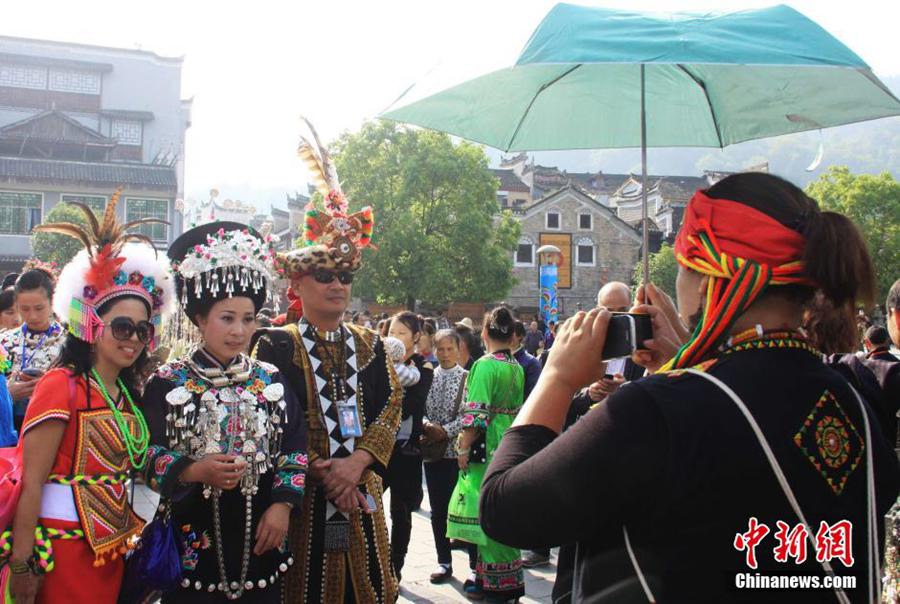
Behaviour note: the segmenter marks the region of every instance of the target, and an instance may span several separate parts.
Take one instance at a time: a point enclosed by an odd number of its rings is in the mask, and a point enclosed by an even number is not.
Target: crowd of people
[[[551,549],[559,547],[554,602],[707,601],[895,601],[900,591],[899,430],[900,362],[890,349],[900,344],[900,280],[885,301],[884,326],[870,325],[859,335],[855,308],[873,295],[873,266],[858,230],[845,216],[825,211],[795,186],[770,174],[731,175],[691,199],[676,241],[677,293],[613,282],[599,288],[596,308],[556,325],[498,305],[477,322],[403,311],[390,316],[348,312],[353,281],[372,233],[372,209],[351,213],[336,181],[323,184],[324,209],[309,209],[301,247],[276,255],[269,240],[243,224],[218,222],[189,229],[161,256],[116,221],[114,197],[101,221],[89,215],[87,227],[42,224],[41,229],[70,233],[86,246],[56,277],[51,266],[33,265],[4,281],[0,302],[0,444],[4,445],[0,481],[0,553],[3,587],[19,604],[77,602],[393,602],[398,598],[412,534],[412,516],[428,493],[435,557],[434,584],[453,578],[452,548],[469,553],[462,592],[470,599],[512,603],[525,595],[524,569],[549,563]],[[611,311],[649,314],[654,334],[628,358],[602,359]],[[151,364],[165,316],[168,323],[188,322],[199,334],[188,352]],[[155,516],[146,526],[130,506],[128,484],[138,479],[161,496]],[[822,581],[819,589],[747,590],[802,576]],[[282,317],[270,309],[280,279],[289,283],[290,308]]]

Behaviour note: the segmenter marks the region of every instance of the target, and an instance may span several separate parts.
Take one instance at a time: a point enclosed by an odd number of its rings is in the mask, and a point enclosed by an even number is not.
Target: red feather
[[[118,257],[113,255],[112,245],[106,244],[95,257],[91,259],[91,267],[87,272],[85,276],[85,280],[88,285],[92,285],[100,291],[112,286],[114,278],[119,271],[121,265],[126,261],[126,257]]]

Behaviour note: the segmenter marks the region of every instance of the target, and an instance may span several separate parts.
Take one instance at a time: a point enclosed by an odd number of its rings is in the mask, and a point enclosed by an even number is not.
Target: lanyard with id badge
[[[317,343],[328,357],[331,364],[331,391],[333,403],[336,407],[341,437],[345,439],[362,437],[363,433],[360,415],[355,400],[348,400],[345,375],[346,369],[343,353],[345,349],[343,334],[339,343],[341,353],[336,358],[322,339],[317,338]]]
[[[341,433],[342,438],[357,438],[363,435],[358,409],[355,402],[346,400],[342,398],[336,402]]]

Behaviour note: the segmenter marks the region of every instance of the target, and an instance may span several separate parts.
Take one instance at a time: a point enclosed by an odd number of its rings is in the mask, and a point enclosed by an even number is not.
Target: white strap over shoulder
[[[877,535],[876,506],[873,459],[871,443],[871,427],[861,396],[850,386],[857,400],[864,423],[867,473],[867,532],[868,540],[867,556],[869,564],[869,601],[873,603],[880,586],[880,567],[879,562],[880,548]],[[684,370],[711,382],[721,390],[734,402],[750,425],[786,497],[795,513],[806,529],[810,545],[815,549],[813,534],[784,473],[755,418],[739,396],[721,380],[707,373],[694,369]],[[627,528],[623,526],[623,532],[627,551],[648,601],[652,603],[656,601],[632,548]],[[845,604],[851,602],[842,587],[835,587],[834,591],[839,602]],[[828,561],[824,561],[821,566],[829,576],[834,576],[833,568]]]
[[[869,546],[867,551],[869,566],[869,602],[874,601],[876,591],[880,585],[879,550],[877,532],[874,481],[873,457],[871,445],[871,429],[865,406],[859,394],[851,387],[858,403],[865,427],[867,466],[867,533]],[[783,472],[761,429],[750,411],[738,395],[726,384],[711,374],[694,369],[686,369],[687,372],[705,379],[720,388],[739,408],[753,430],[782,489],[792,508],[807,530],[807,536],[813,549],[815,549],[813,533]],[[841,588],[835,586],[835,592],[840,603],[850,602],[846,592]],[[833,569],[828,561],[824,561],[821,566],[829,576],[834,576]]]

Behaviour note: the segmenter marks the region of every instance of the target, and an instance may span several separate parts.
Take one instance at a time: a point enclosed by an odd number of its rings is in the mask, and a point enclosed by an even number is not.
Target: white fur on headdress
[[[119,257],[124,257],[125,261],[119,268],[126,276],[136,272],[153,278],[161,305],[151,314],[168,314],[175,306],[175,287],[164,256],[146,244],[130,242],[123,245]],[[81,250],[63,269],[58,279],[53,300],[53,310],[62,321],[68,316],[72,299],[85,301],[84,290],[86,284],[85,276],[90,267],[90,260],[87,250]],[[98,292],[98,299],[108,298],[108,292]]]

